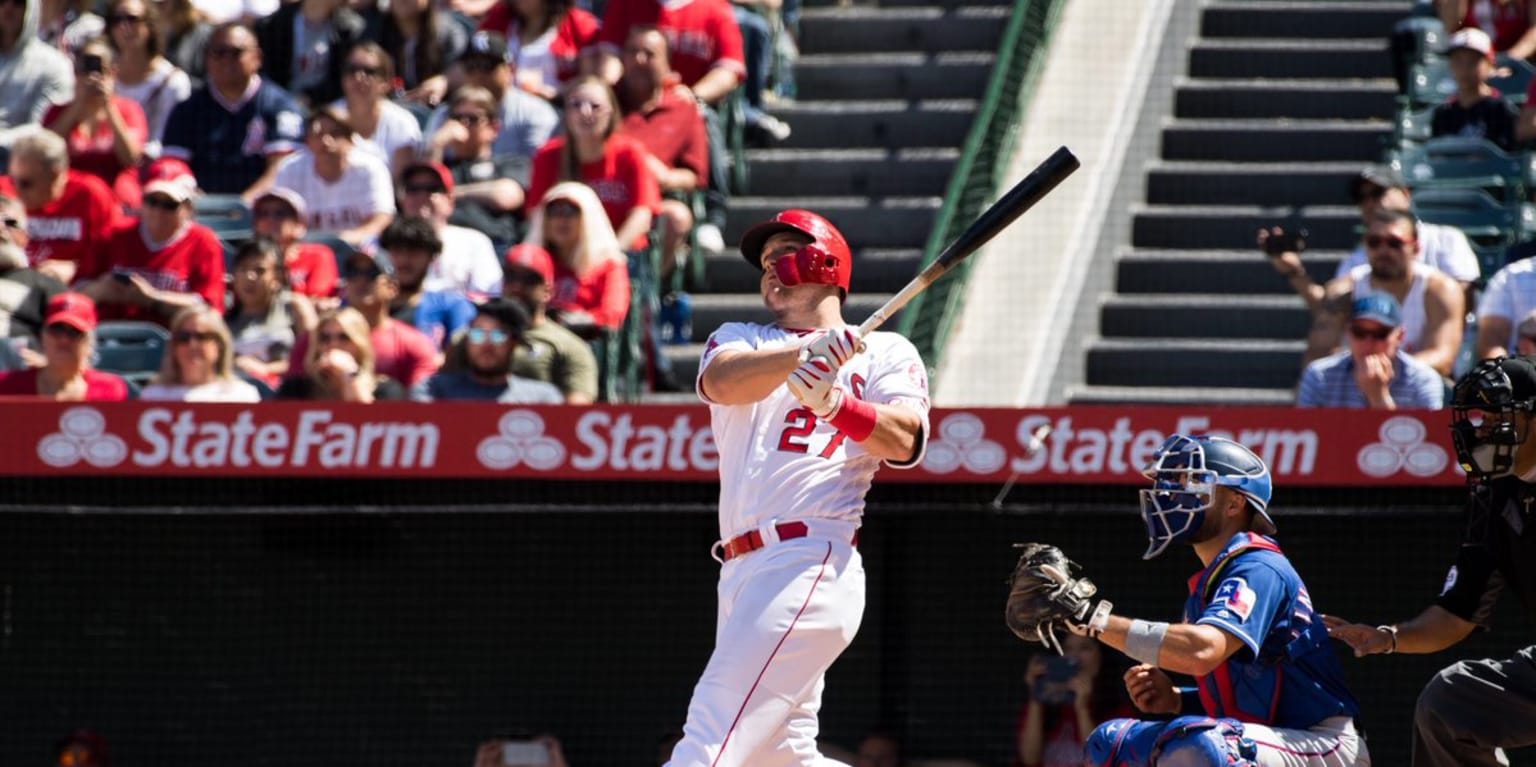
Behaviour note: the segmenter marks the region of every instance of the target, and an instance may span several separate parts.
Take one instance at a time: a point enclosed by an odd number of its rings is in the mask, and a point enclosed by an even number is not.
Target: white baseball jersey
[[[710,404],[712,428],[720,459],[720,530],[723,541],[774,521],[826,519],[858,525],[867,491],[881,461],[835,428],[819,421],[782,385],[761,401],[732,407],[711,402],[701,387],[703,373],[719,353],[729,350],[746,351],[804,345],[815,333],[749,323],[726,323],[711,335],[701,360],[696,388],[701,399]],[[916,349],[903,335],[878,331],[863,339],[867,351],[854,356],[838,372],[838,384],[849,394],[874,404],[899,404],[921,415],[922,429],[913,459],[895,466],[906,469],[920,462],[925,448],[930,404],[925,367]]]
[[[387,166],[373,154],[353,147],[347,159],[347,166],[335,184],[327,182],[314,171],[314,158],[307,149],[296,152],[279,164],[274,185],[293,189],[307,202],[307,225],[312,233],[332,234],[356,227],[374,214],[395,212],[394,192],[391,174]]]

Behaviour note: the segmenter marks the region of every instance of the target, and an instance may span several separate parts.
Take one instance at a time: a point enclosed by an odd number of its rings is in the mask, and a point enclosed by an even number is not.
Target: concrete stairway
[[[1411,11],[1408,0],[1215,0],[1201,11],[1199,35],[1188,51],[1187,74],[1176,83],[1172,117],[1163,128],[1160,158],[1148,166],[1145,203],[1133,211],[1130,239],[1115,252],[1115,292],[1100,299],[1100,332],[1087,351],[1084,384],[1068,387],[1067,399],[1074,403],[1282,404],[1291,402],[1310,320],[1303,305],[1252,244],[1261,225],[1301,221],[1310,231],[1307,266],[1317,280],[1329,278],[1339,260],[1358,240],[1358,213],[1347,197],[1346,182],[1362,166],[1377,159],[1390,132],[1395,93],[1387,38],[1393,24]]]
[[[707,336],[724,321],[767,319],[758,292],[758,273],[745,264],[735,246],[745,229],[783,209],[797,206],[818,211],[837,223],[854,248],[853,294],[844,312],[849,321],[859,322],[915,274],[954,164],[984,90],[1011,3],[1001,0],[857,0],[849,5],[830,0],[808,0],[802,16],[796,102],[774,108],[773,113],[793,126],[790,139],[770,149],[750,149],[751,195],[734,198],[726,232],[727,252],[707,263],[708,293],[694,294],[693,343],[666,347],[678,381],[689,389]],[[676,395],[651,395],[650,401],[676,400]]]

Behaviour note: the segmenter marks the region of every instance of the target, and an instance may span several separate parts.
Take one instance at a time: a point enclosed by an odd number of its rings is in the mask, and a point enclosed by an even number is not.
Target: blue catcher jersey
[[[1359,706],[1346,686],[1343,673],[1319,614],[1314,610],[1304,583],[1274,541],[1256,533],[1244,532],[1234,536],[1219,556],[1190,580],[1190,594],[1185,609],[1185,622],[1216,626],[1238,637],[1245,645],[1210,674],[1199,678],[1199,698],[1207,714],[1272,726],[1303,729],[1331,716],[1357,716]]]

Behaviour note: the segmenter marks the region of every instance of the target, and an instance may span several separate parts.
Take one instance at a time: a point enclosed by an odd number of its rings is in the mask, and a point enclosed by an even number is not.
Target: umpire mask
[[[1482,361],[1458,381],[1453,392],[1451,434],[1459,463],[1471,480],[1484,481],[1511,475],[1517,471],[1516,452],[1530,435],[1529,418],[1536,400],[1536,363],[1530,357],[1502,358]]]

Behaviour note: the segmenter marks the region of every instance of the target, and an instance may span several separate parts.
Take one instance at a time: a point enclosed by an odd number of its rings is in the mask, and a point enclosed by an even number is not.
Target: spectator
[[[157,32],[156,3],[147,3],[143,0],[114,0],[108,7],[108,36],[117,58],[116,93],[142,106],[148,128],[148,140],[144,147],[144,155],[151,159],[159,157],[166,124],[173,109],[191,95],[192,85],[189,75],[174,65],[163,55],[162,42]]]
[[[636,141],[618,132],[621,117],[613,90],[596,77],[584,77],[570,82],[564,95],[564,115],[561,134],[543,146],[535,157],[526,205],[538,205],[554,184],[566,181],[580,181],[600,191],[601,203],[620,243],[627,249],[642,250],[647,247],[647,234],[660,199],[659,187],[648,163],[648,152]]]
[[[285,379],[276,394],[278,399],[327,400],[369,403],[379,400],[404,400],[407,393],[402,384],[376,369],[376,354],[368,321],[357,309],[346,307],[321,314],[314,331],[308,335],[304,348],[302,374]]]
[[[597,44],[603,58],[599,66],[604,80],[616,85],[622,72],[621,53],[631,28],[638,25],[651,25],[660,29],[667,38],[672,64],[684,84],[705,104],[716,105],[739,86],[746,73],[741,33],[733,12],[726,0],[693,0],[687,3],[662,3],[651,0],[610,0],[606,8]]]
[[[1297,404],[1301,407],[1339,407],[1385,409],[1437,409],[1442,408],[1445,384],[1434,369],[1403,351],[1402,311],[1397,301],[1387,293],[1374,293],[1354,300],[1348,350],[1311,362],[1302,373]]]
[[[91,11],[96,5],[90,0],[38,0],[39,15],[37,35],[42,41],[59,49],[67,55],[72,55],[88,41],[101,36],[105,30],[104,20]]]
[[[223,249],[214,231],[193,220],[193,200],[196,194],[196,182],[185,164],[173,159],[162,159],[149,169],[142,215],[121,227],[88,266],[82,265],[80,291],[96,301],[106,319],[148,321],[163,324],[185,307],[205,304],[222,313],[226,289]]]
[[[1536,310],[1536,259],[1527,258],[1511,263],[1498,271],[1488,281],[1477,309],[1478,328],[1475,352],[1478,360],[1509,356],[1518,348],[1517,321]]]
[[[29,268],[25,248],[27,240],[25,211],[17,199],[0,194],[0,338],[10,342],[6,345],[25,362],[41,364],[41,336],[47,303],[52,297],[66,291],[63,283]]]
[[[1457,92],[1451,99],[1435,108],[1432,117],[1432,136],[1453,136],[1485,139],[1508,151],[1515,147],[1518,109],[1487,83],[1495,68],[1494,52],[1488,35],[1478,28],[1465,28],[1453,34],[1447,49],[1450,68],[1457,85]]]
[[[502,288],[502,272],[490,239],[475,229],[452,224],[459,211],[455,198],[459,192],[450,171],[439,163],[419,162],[407,168],[402,175],[401,214],[424,218],[431,223],[442,243],[443,251],[433,262],[426,278],[425,289],[431,291],[456,291],[476,300],[499,294]]]
[[[664,242],[662,252],[671,256],[663,259],[661,281],[664,286],[675,264],[681,264],[686,257],[687,236],[694,225],[693,209],[687,198],[688,194],[705,189],[709,175],[709,149],[704,119],[697,102],[685,90],[675,87],[676,76],[671,70],[666,39],[657,28],[646,25],[631,27],[623,52],[624,72],[619,84],[618,95],[624,114],[622,126],[624,133],[639,142],[648,152],[646,162],[665,197],[660,203]],[[706,222],[700,225],[714,229],[709,233],[700,232],[700,240],[723,241],[723,235],[717,226]]]
[[[415,328],[428,337],[437,349],[445,349],[454,337],[474,319],[475,307],[463,294],[455,291],[429,291],[423,286],[430,266],[441,254],[443,245],[431,223],[421,218],[400,218],[391,223],[380,238],[380,259],[388,257],[395,271],[398,292],[389,305],[390,316]]]
[[[225,319],[233,338],[234,364],[242,373],[275,388],[289,369],[289,357],[299,335],[312,329],[316,323],[315,310],[307,298],[290,290],[286,278],[281,247],[271,239],[257,238],[242,245],[235,255],[233,266],[232,303],[226,312]]]
[[[1536,355],[1536,309],[1531,312],[1527,313],[1517,329],[1517,335],[1515,353],[1521,356],[1527,356]]]
[[[112,188],[122,205],[136,211],[143,196],[138,174],[149,132],[144,112],[137,102],[116,93],[116,64],[114,52],[105,38],[97,38],[82,45],[75,54],[75,96],[68,104],[54,105],[44,114],[43,125],[66,140],[72,167],[101,179]]]
[[[206,51],[214,29],[210,19],[189,0],[153,0],[159,5],[158,11],[151,19],[154,26],[153,32],[160,42],[160,47],[166,58],[179,69],[189,75],[194,91],[201,88],[206,68]],[[233,19],[224,19],[220,24]]]
[[[305,222],[307,206],[303,198],[287,187],[274,186],[257,197],[252,206],[253,231],[257,236],[273,240],[281,249],[284,256],[283,269],[287,276],[289,286],[294,292],[315,299],[317,305],[336,300],[338,293],[337,257],[329,246],[320,243],[304,242],[309,230]],[[318,306],[327,309],[335,306]]]
[[[73,282],[79,270],[102,249],[121,223],[121,209],[108,186],[97,177],[70,169],[65,139],[36,126],[32,131],[17,138],[11,152],[8,177],[0,178],[0,193],[14,196],[25,205],[29,238],[26,246],[29,260],[37,270],[67,284]]]
[[[500,0],[485,14],[478,29],[503,35],[511,50],[519,88],[546,99],[553,99],[558,95],[561,84],[577,74],[577,61],[581,51],[595,41],[599,28],[598,20],[588,11],[574,7],[572,0]]]
[[[522,336],[522,348],[514,356],[511,371],[521,377],[551,383],[560,390],[567,404],[586,405],[597,401],[599,366],[590,345],[565,327],[548,319],[547,310],[556,278],[553,260],[547,251],[534,245],[520,244],[510,249],[506,255],[504,296],[520,304],[528,316],[528,325]]]
[[[1127,717],[1133,714],[1122,683],[1123,668],[1107,662],[1100,644],[1087,637],[1068,635],[1063,643],[1064,654],[1060,656],[1033,655],[1023,676],[1029,697],[1018,721],[1016,767],[1074,767],[1083,764],[1083,748],[1088,735],[1101,723],[1117,717]]]
[[[110,755],[105,739],[93,731],[81,729],[75,731],[56,745],[55,749],[56,767],[110,767],[111,762]]]
[[[732,12],[741,33],[745,67],[745,78],[742,85],[743,107],[747,124],[757,131],[761,140],[783,141],[792,133],[789,125],[767,114],[765,100],[769,79],[773,72],[775,33],[768,15],[777,13],[782,0],[730,0]]]
[[[206,18],[213,24],[221,24],[229,22],[237,22],[248,24],[269,16],[279,9],[280,0],[191,0],[195,5],[200,15]]]
[[[564,182],[549,190],[542,205],[534,211],[527,243],[545,248],[555,259],[555,283],[549,308],[556,321],[580,334],[589,336],[601,329],[616,330],[621,326],[629,309],[630,291],[627,263],[595,193],[581,182]]]
[[[1449,376],[1461,343],[1466,314],[1463,292],[1453,279],[1420,261],[1415,218],[1406,211],[1383,209],[1375,212],[1369,221],[1365,240],[1369,255],[1369,263],[1355,269],[1348,276],[1330,281],[1309,335],[1304,364],[1332,354],[1340,345],[1354,300],[1379,291],[1390,294],[1401,306],[1405,349],[1416,358],[1428,364],[1443,376]]]
[[[505,40],[499,33],[476,32],[470,38],[468,47],[458,61],[464,85],[485,88],[500,106],[500,129],[492,148],[493,154],[500,157],[531,158],[549,139],[558,127],[559,116],[545,100],[513,86],[515,74]],[[447,106],[440,106],[429,118],[423,134],[432,141],[448,121],[449,113]]]
[[[283,87],[304,105],[312,108],[331,103],[342,96],[342,68],[351,48],[366,38],[366,24],[363,18],[342,0],[302,0],[281,4],[273,13],[256,20],[254,30],[263,58],[261,68],[262,75]]]
[[[344,99],[331,103],[333,111],[346,114],[357,133],[358,147],[376,155],[396,174],[413,160],[422,138],[419,121],[410,111],[388,99],[394,87],[395,72],[391,59],[382,47],[372,42],[361,42],[353,47],[344,60],[341,70]]]
[[[893,734],[881,731],[876,731],[866,735],[859,743],[853,767],[903,767],[902,748],[900,740]]]
[[[0,147],[9,148],[22,132],[29,130],[39,122],[49,107],[69,99],[73,88],[73,69],[68,57],[38,38],[38,3],[10,1],[0,3]]]
[[[48,303],[44,321],[42,366],[0,374],[0,396],[35,396],[62,401],[120,401],[129,398],[128,383],[120,377],[92,369],[90,363],[94,351],[97,317],[94,302],[79,293],[64,292],[55,296]]]
[[[356,148],[353,143],[354,127],[345,114],[325,106],[309,119],[306,148],[285,159],[276,174],[275,184],[292,190],[305,200],[307,211],[306,225],[312,233],[333,235],[355,247],[370,246],[392,219],[395,211],[392,177],[385,163],[374,155]]]
[[[466,370],[439,372],[413,389],[411,399],[423,402],[454,400],[490,401],[506,404],[559,404],[566,401],[555,385],[541,381],[520,377],[511,372],[514,351],[520,343],[527,324],[527,318],[520,305],[506,299],[493,299],[479,306],[465,336]]]
[[[523,208],[531,163],[528,157],[500,156],[494,154],[495,140],[501,129],[494,100],[489,91],[476,86],[467,86],[455,92],[449,106],[449,120],[433,135],[426,158],[447,168],[454,183],[454,207],[449,222],[478,231],[490,238],[494,247],[500,248],[517,239],[519,219]]]
[[[436,107],[448,92],[448,67],[458,60],[468,45],[469,32],[447,11],[436,7],[432,0],[390,0],[388,10],[377,17],[376,25],[379,30],[376,38],[397,65],[401,85],[405,91],[401,99],[418,108]]]
[[[258,390],[251,384],[236,378],[233,360],[233,342],[228,328],[217,311],[206,305],[194,305],[180,310],[171,321],[171,351],[165,355],[159,375],[139,393],[142,400],[160,401],[253,403],[261,400]]]
[[[174,109],[167,122],[161,154],[188,161],[203,191],[214,194],[240,194],[249,199],[270,185],[279,163],[304,142],[304,121],[293,98],[277,84],[263,80],[258,73],[263,55],[251,30],[237,24],[224,24],[213,31],[207,47],[207,84]]]
[[[1513,59],[1530,59],[1536,52],[1536,5],[1526,0],[1435,0],[1436,11],[1446,31],[1453,32],[1470,27],[1479,29],[1492,38],[1495,51],[1502,53]]]

